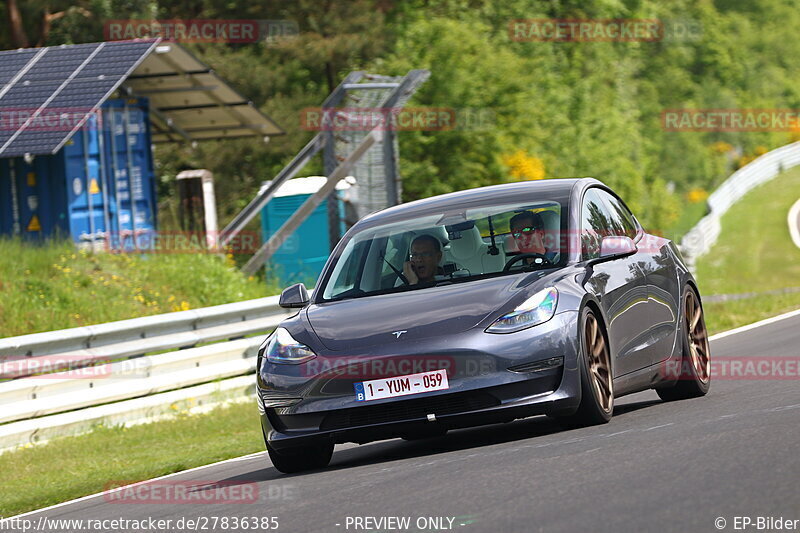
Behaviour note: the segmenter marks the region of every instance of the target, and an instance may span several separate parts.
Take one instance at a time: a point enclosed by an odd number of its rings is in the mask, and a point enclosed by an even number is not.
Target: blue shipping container
[[[23,158],[0,159],[0,235],[19,235],[26,239],[39,240],[50,237],[70,237],[77,243],[106,240],[114,248],[134,248],[132,235],[152,234],[156,227],[156,198],[147,99],[108,100],[102,107],[100,117],[92,116],[85,126],[75,134],[58,153],[50,156],[37,156],[29,163]]]

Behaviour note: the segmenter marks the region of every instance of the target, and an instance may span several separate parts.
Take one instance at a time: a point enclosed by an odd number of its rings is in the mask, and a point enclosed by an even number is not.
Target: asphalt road
[[[433,531],[432,527],[417,528],[418,518],[446,517],[442,525],[463,532],[521,532],[718,531],[719,517],[726,519],[726,530],[736,531],[736,517],[749,517],[754,521],[748,530],[755,531],[757,516],[800,520],[800,388],[796,379],[770,380],[716,378],[706,398],[663,404],[652,390],[618,400],[615,416],[608,425],[570,430],[542,417],[475,429],[457,431],[437,440],[410,442],[400,440],[337,447],[329,469],[291,476],[280,475],[262,454],[183,473],[159,482],[218,481],[258,487],[258,501],[253,504],[119,504],[98,496],[24,516],[35,523],[43,516],[53,519],[173,519],[172,532],[178,519],[204,517],[277,517],[279,532],[360,531],[352,517],[410,517],[410,528],[397,530],[394,523],[384,523],[370,531]],[[713,341],[712,354],[716,361],[740,357],[800,359],[800,315]],[[74,531],[49,523],[51,531]],[[225,531],[218,520],[216,531]]]

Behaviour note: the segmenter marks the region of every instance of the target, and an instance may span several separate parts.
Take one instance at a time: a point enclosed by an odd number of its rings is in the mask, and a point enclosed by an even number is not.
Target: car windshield
[[[368,228],[350,236],[342,252],[321,284],[320,291],[322,302],[411,290],[419,290],[438,285],[469,282],[474,280],[560,266],[566,261],[566,252],[561,245],[561,235],[565,234],[561,203],[554,201],[540,201],[436,213]]]

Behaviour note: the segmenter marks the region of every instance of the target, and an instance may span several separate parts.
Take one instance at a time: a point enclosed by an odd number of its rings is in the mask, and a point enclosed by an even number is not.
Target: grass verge
[[[144,480],[235,457],[265,450],[255,401],[249,401],[218,408],[206,414],[180,415],[174,419],[127,427],[101,427],[88,434],[57,439],[44,444],[0,454],[0,470],[3,474],[3,489],[0,493],[0,516],[10,516],[102,491],[108,483],[122,481],[132,482]]]
[[[70,242],[52,242],[45,245],[36,245],[15,239],[0,239],[0,337],[20,335],[68,328],[227,303],[277,294],[279,289],[263,280],[244,276],[235,266],[232,256],[203,253],[149,254],[122,254],[78,252]]]
[[[800,286],[800,251],[791,240],[787,220],[788,211],[800,195],[800,167],[795,167],[749,193],[740,201],[733,205],[721,220],[722,231],[715,246],[697,262],[697,278],[702,294],[731,294],[766,291]],[[793,294],[760,296],[743,300],[705,304],[707,324],[711,334],[747,324],[800,307],[800,294]]]

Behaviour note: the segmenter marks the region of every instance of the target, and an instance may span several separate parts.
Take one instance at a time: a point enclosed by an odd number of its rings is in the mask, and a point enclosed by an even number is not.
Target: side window
[[[637,229],[632,215],[620,200],[612,195],[602,190],[597,190],[598,195],[603,199],[610,217],[610,235],[627,236],[632,239],[636,237]]]
[[[340,274],[335,277],[336,281],[332,288],[332,295],[335,296],[349,290],[353,289],[359,277],[360,264],[362,261],[363,255],[366,250],[365,242],[361,242],[356,244],[353,251],[347,258],[341,267]]]
[[[608,229],[611,225],[607,208],[603,202],[598,189],[589,189],[585,194],[582,204],[581,213],[581,247],[583,259],[591,259],[598,258],[600,254],[601,243],[604,236],[609,234]]]

